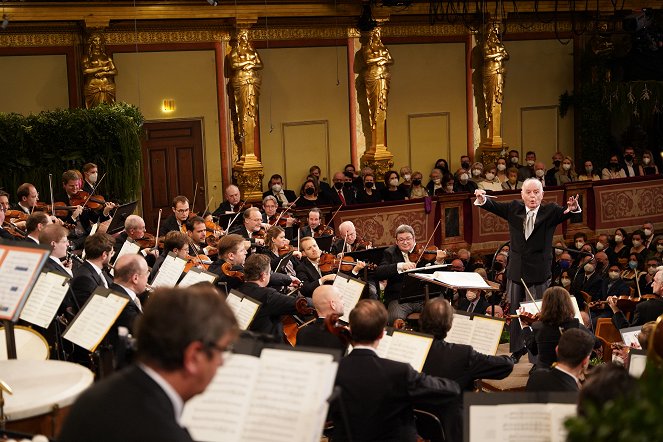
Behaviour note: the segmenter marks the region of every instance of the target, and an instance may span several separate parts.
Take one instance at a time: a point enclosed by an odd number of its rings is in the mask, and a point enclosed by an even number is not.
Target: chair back
[[[441,421],[433,414],[429,412],[417,409],[414,409],[416,427],[419,437],[425,441],[436,442],[445,442],[446,440],[444,430]]]

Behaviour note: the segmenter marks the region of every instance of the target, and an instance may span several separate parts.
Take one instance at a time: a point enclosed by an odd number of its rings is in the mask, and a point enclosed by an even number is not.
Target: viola
[[[294,348],[296,344],[296,336],[300,326],[299,321],[294,317],[290,315],[284,315],[281,320],[283,327],[284,338],[286,342],[291,344]],[[296,299],[295,308],[298,315],[307,316],[315,315],[315,309],[308,306],[307,298],[301,296]]]
[[[324,318],[324,324],[327,331],[337,337],[346,345],[350,345],[352,341],[352,335],[350,330],[348,326],[339,323],[340,314],[334,313]]]
[[[221,265],[221,270],[224,275],[229,278],[241,280],[239,281],[244,282],[244,275],[243,271],[238,269],[229,262],[225,262],[225,263]]]

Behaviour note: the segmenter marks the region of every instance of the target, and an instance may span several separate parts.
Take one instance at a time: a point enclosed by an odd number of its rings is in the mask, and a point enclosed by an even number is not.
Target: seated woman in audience
[[[502,183],[502,190],[518,190],[522,188],[522,182],[518,180],[518,169],[511,167],[507,172],[507,181]]]
[[[557,359],[555,348],[563,331],[573,328],[585,328],[575,316],[574,309],[569,292],[561,287],[550,287],[544,292],[540,314],[540,320],[533,323],[531,327],[524,326],[523,331],[526,346],[531,353],[538,356],[535,368],[549,368]]]
[[[480,162],[476,162],[472,164],[471,169],[471,178],[477,185],[481,182],[485,180],[484,173],[483,175],[484,169],[484,165]]]
[[[626,174],[620,163],[618,155],[611,155],[608,163],[606,167],[602,171],[601,175],[601,179],[605,180],[609,179],[626,178]]]
[[[584,171],[578,177],[578,181],[596,180],[600,180],[600,176],[597,174],[592,161],[586,160],[584,163]]]
[[[494,165],[487,168],[482,180],[478,184],[478,188],[486,190],[496,192],[503,190],[501,182],[497,176],[497,170],[495,165]]]
[[[567,290],[569,290],[571,285],[571,273],[569,270],[565,270],[561,273],[559,281],[559,285]]]
[[[315,180],[309,177],[301,187],[300,192],[301,197],[299,199],[296,204],[296,208],[305,208],[316,207],[324,205],[329,205],[330,203],[324,194],[320,193]]]
[[[444,193],[444,189],[442,183],[442,179],[444,175],[441,169],[436,168],[431,171],[430,175],[430,179],[426,186],[426,190],[430,196],[435,196]]]
[[[632,233],[631,238],[631,242],[632,246],[628,253],[633,254],[638,254],[638,262],[644,262],[648,255],[648,251],[644,244],[644,232],[638,229]]]
[[[462,168],[457,171],[455,175],[456,179],[454,185],[454,192],[458,193],[461,192],[466,192],[474,194],[474,192],[477,188],[477,183],[470,179],[469,171]]]
[[[497,162],[496,163],[496,167],[497,171],[496,176],[500,181],[501,183],[505,183],[508,179],[507,170],[507,163],[505,158],[498,158]]]
[[[415,171],[412,175],[412,185],[410,188],[409,195],[408,195],[410,199],[423,198],[429,195],[427,190],[422,184],[422,180],[423,176],[421,172]]]
[[[577,181],[577,175],[574,166],[572,158],[568,156],[563,158],[561,166],[559,170],[554,174],[557,186],[570,182]]]
[[[621,278],[629,287],[634,289],[636,296],[638,291],[637,287],[637,283],[641,282],[640,280],[645,278],[646,273],[643,271],[644,263],[645,262],[639,261],[639,255],[635,253],[631,253],[628,257],[628,263],[626,268],[622,272],[620,276]],[[643,282],[645,284],[647,282]]]
[[[373,203],[383,201],[380,192],[376,189],[375,178],[374,173],[366,173],[363,178],[363,185],[358,189],[357,194],[357,202],[361,204],[368,203]]]
[[[628,236],[625,230],[621,228],[617,228],[614,233],[612,244],[605,250],[611,264],[619,264],[623,269],[626,265],[628,260],[629,248],[627,245]]]
[[[659,262],[663,262],[663,235],[658,235],[653,241],[654,247],[654,251],[649,255],[653,258],[657,259]]]
[[[385,188],[382,192],[382,199],[385,201],[399,201],[407,199],[407,195],[403,189],[399,188],[399,181],[400,175],[395,171],[391,170],[386,172],[384,178]]]
[[[442,187],[443,191],[442,194],[447,194],[454,193],[454,187],[455,181],[453,175],[449,174],[448,174],[443,177],[442,182]]]
[[[400,175],[403,180],[399,185],[399,189],[403,190],[408,197],[410,193],[410,189],[412,185],[412,172],[410,166],[404,166],[400,168]]]
[[[656,175],[659,173],[657,165],[654,163],[653,156],[652,152],[648,150],[644,150],[642,156],[642,161],[639,166],[640,170],[640,176],[652,175]]]
[[[449,169],[448,162],[444,159],[438,159],[435,164],[434,170],[435,169],[436,169],[440,170],[442,174],[446,174],[449,173]]]

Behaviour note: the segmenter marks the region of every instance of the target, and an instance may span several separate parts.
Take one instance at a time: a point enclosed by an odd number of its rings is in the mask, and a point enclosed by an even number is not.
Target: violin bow
[[[51,213],[53,216],[55,215],[54,204],[53,188],[52,183],[52,175],[53,174],[49,173],[49,186],[51,202]]]
[[[330,219],[327,223],[328,226],[332,224],[331,223],[336,215],[340,210],[343,206],[342,205],[338,207]]]
[[[191,211],[195,211],[195,205],[197,194],[198,186],[198,182],[196,181],[194,189],[194,193],[193,200],[191,208]]]
[[[228,225],[228,229],[226,230],[230,230],[230,228],[233,224],[239,215],[241,212],[242,214],[242,209],[246,203],[246,201],[243,201],[239,208],[237,213],[230,221]]]
[[[161,218],[162,214],[162,210],[160,207],[159,212],[157,224],[157,228],[155,238],[155,243],[154,248],[157,249],[158,249],[159,234]]]
[[[424,254],[423,252],[425,251],[433,237],[436,231],[440,225],[441,221],[442,218],[440,218],[437,223],[434,229],[428,239],[428,240],[422,250],[422,252],[419,257],[419,258],[415,264],[418,265]]]
[[[209,209],[210,206],[214,199],[214,198],[215,197],[211,196],[206,206],[204,211],[201,216],[202,217],[204,218]]]
[[[524,287],[528,296],[533,303],[539,313],[540,313],[540,310],[534,298],[526,284],[523,279],[522,277],[520,280]]]
[[[343,257],[345,253],[345,249],[347,244],[347,240],[348,232],[345,233],[343,247],[342,249],[343,251],[341,258],[339,260],[338,269],[337,267],[337,275],[340,271],[343,261]]]
[[[279,215],[276,219],[274,223],[270,224],[270,228],[273,227],[278,224],[279,221],[283,215],[283,214],[288,212],[295,204],[301,197],[300,195],[299,197],[297,197],[295,201],[294,201],[285,208],[285,209],[281,211]]]
[[[92,190],[82,205],[84,207],[93,195],[95,194],[98,187],[104,179],[106,177],[107,173],[104,173],[100,179],[94,185]]]

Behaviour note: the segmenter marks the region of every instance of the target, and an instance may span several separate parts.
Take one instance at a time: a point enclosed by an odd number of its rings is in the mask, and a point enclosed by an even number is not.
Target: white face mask
[[[480,176],[482,172],[480,169],[473,169],[472,171],[472,175],[476,177]]]
[[[565,171],[567,171],[571,169],[571,165],[569,164],[563,164],[562,167]]]
[[[439,185],[441,182],[441,178],[434,178],[433,180],[434,184]]]
[[[564,288],[569,286],[571,281],[570,280],[569,278],[563,278],[562,277],[561,282]]]
[[[404,174],[403,177],[405,181],[410,181],[411,175],[409,174]]]
[[[642,160],[645,165],[647,165],[651,162],[651,158],[647,157],[643,157],[643,159]]]
[[[88,176],[88,180],[91,184],[95,184],[97,181],[98,177],[98,173],[93,173]]]
[[[466,297],[468,301],[473,302],[477,297],[477,293],[469,290],[466,293]]]
[[[506,170],[506,165],[504,164],[499,164],[498,163],[497,168],[499,171],[503,171]]]
[[[544,176],[545,172],[543,169],[538,169],[535,171],[535,175],[540,178]]]
[[[517,164],[519,160],[519,157],[511,157],[510,160],[512,164]]]
[[[610,279],[613,280],[617,280],[619,277],[619,272],[615,271],[612,271],[608,273]]]
[[[614,239],[616,243],[620,243],[623,242],[623,236],[619,235],[616,235],[615,234]]]
[[[527,160],[527,164],[529,167],[533,167],[535,163],[535,161],[533,160]]]
[[[576,241],[576,243],[575,244],[577,249],[581,249],[584,245],[585,243],[582,241]]]
[[[468,174],[464,173],[462,175],[461,173],[460,179],[462,182],[466,182],[469,178]]]
[[[637,240],[632,241],[633,247],[637,248],[641,246],[642,244],[642,242]]]
[[[605,247],[605,245],[601,242],[597,242],[596,245],[596,249],[599,251],[603,250]]]
[[[560,255],[563,253],[563,250],[555,248],[554,251],[555,255],[559,256]]]
[[[646,237],[647,237],[651,236],[652,232],[652,230],[650,229],[644,229],[644,233]]]
[[[395,178],[394,178],[389,181],[390,186],[394,187],[398,186],[399,180]]]
[[[282,190],[282,186],[279,184],[275,184],[271,187],[274,192],[278,193]]]
[[[661,253],[662,251],[663,253],[663,245],[657,245],[656,248],[657,252]]]
[[[586,273],[590,273],[594,272],[595,268],[594,264],[588,263],[584,265],[584,269]]]
[[[585,169],[587,173],[587,174],[591,174],[593,170],[593,167],[589,166],[591,167],[586,167]]]
[[[486,179],[490,181],[491,181],[495,178],[495,174],[489,172],[489,173],[486,174]]]

